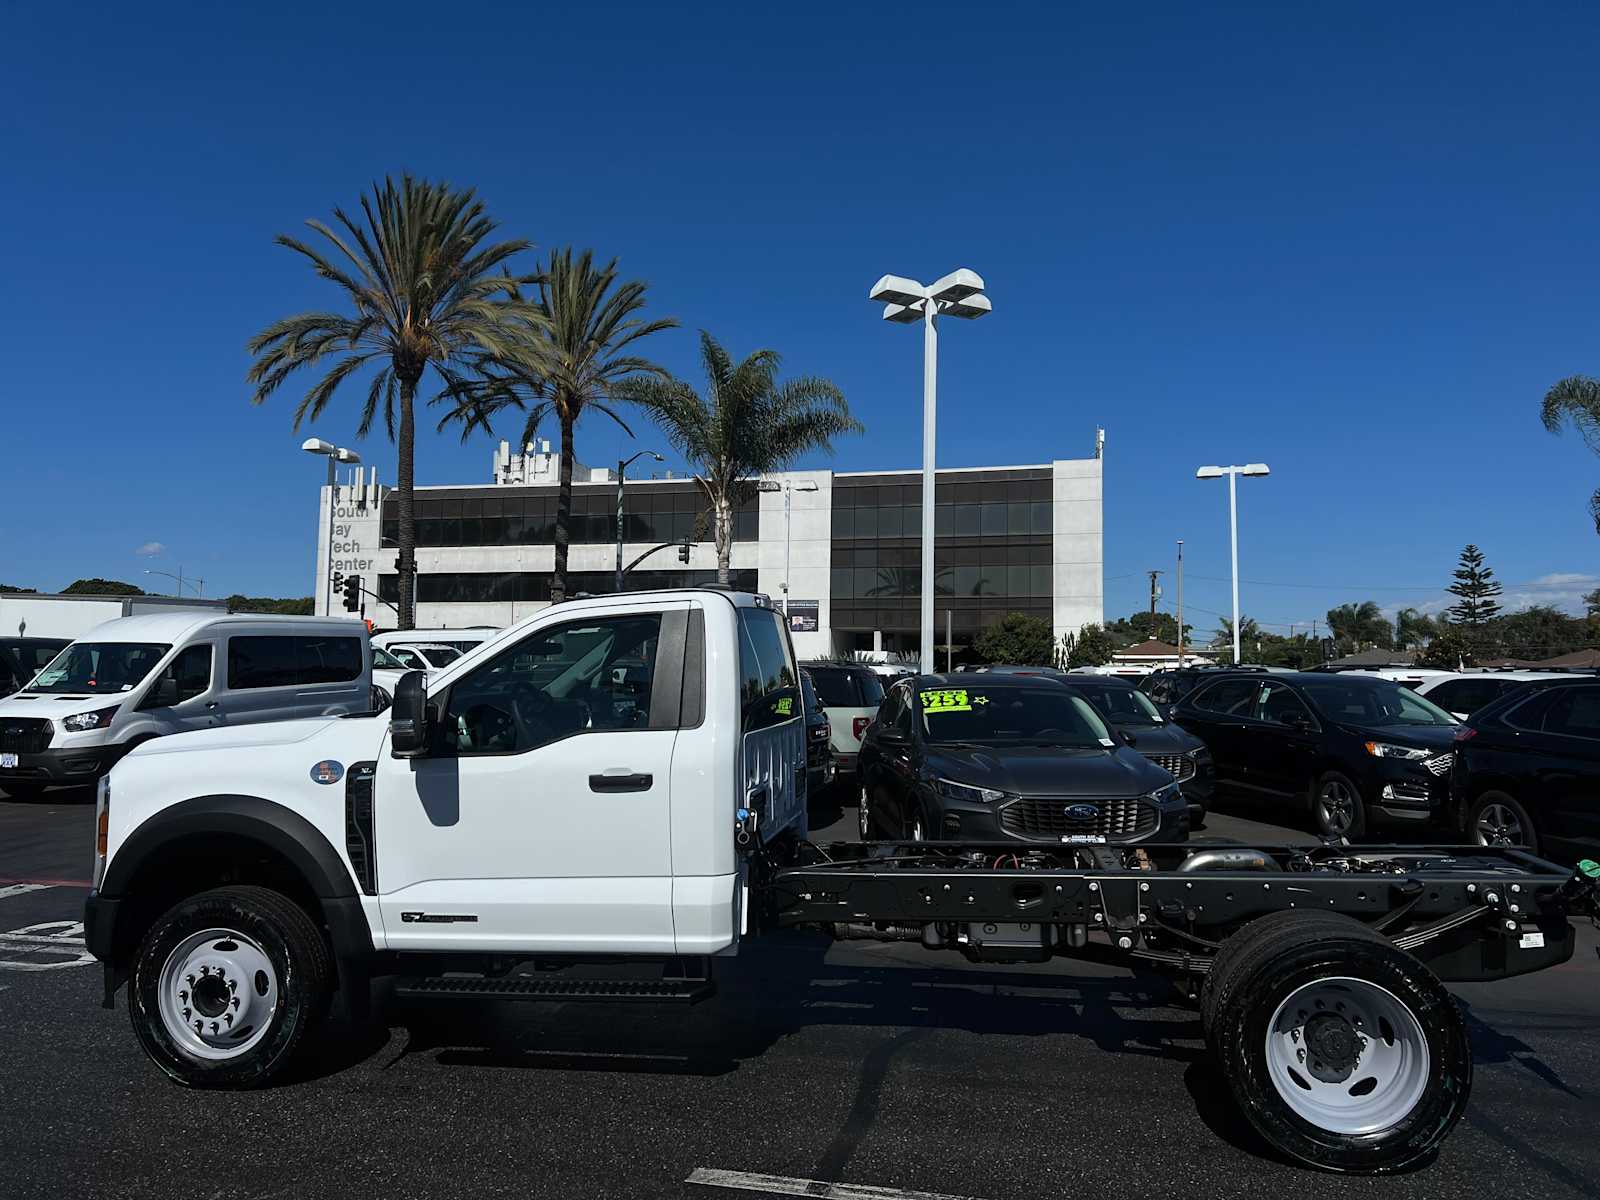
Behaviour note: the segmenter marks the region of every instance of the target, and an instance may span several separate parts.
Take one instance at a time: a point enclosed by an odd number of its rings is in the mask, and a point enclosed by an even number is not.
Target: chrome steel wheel
[[[1329,779],[1324,781],[1318,791],[1317,804],[1317,814],[1319,825],[1327,832],[1338,835],[1348,834],[1355,825],[1358,799],[1353,790],[1342,779]]]
[[[1474,835],[1478,844],[1485,846],[1514,846],[1527,844],[1526,830],[1517,814],[1509,807],[1501,803],[1492,801],[1484,805],[1474,824]]]
[[[1396,1126],[1416,1108],[1428,1087],[1432,1067],[1427,1038],[1413,1011],[1384,987],[1358,978],[1334,977],[1307,983],[1290,993],[1278,1007],[1267,1027],[1265,1053],[1269,1077],[1280,1098],[1299,1116],[1322,1130],[1353,1136],[1376,1133]]]
[[[183,1052],[197,1059],[221,1061],[244,1055],[268,1033],[279,998],[279,982],[272,961],[257,942],[236,931],[213,927],[185,938],[169,954],[161,970],[158,985],[158,1013],[167,1033]]]

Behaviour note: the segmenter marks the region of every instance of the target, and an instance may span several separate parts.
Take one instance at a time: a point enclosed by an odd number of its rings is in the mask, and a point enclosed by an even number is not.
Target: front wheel
[[[1538,837],[1532,820],[1517,799],[1503,792],[1489,791],[1478,797],[1469,810],[1466,822],[1466,832],[1477,844],[1485,846],[1525,846],[1533,853],[1539,852]]]
[[[1463,1021],[1448,991],[1420,961],[1356,921],[1339,916],[1288,911],[1257,920],[1227,940],[1207,979],[1201,1014],[1210,1047],[1247,1119],[1275,1148],[1297,1160],[1330,1171],[1369,1174],[1399,1171],[1430,1156],[1466,1110],[1473,1064]]]
[[[167,1075],[183,1085],[202,1087],[251,1087],[264,1085],[280,1072],[326,1009],[333,972],[327,946],[318,927],[303,909],[277,892],[258,886],[218,888],[186,899],[168,911],[147,933],[134,959],[130,982],[130,1019],[144,1050]]]
[[[1358,787],[1349,777],[1339,772],[1330,771],[1321,776],[1313,786],[1312,816],[1318,832],[1327,837],[1356,838],[1365,832],[1365,815],[1363,802]]]

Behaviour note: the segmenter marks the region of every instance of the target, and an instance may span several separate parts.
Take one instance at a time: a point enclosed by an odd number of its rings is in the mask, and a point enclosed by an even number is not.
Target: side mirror
[[[158,680],[153,694],[152,703],[154,707],[169,707],[175,705],[179,702],[177,680],[170,675],[164,675]]]
[[[413,670],[403,675],[397,683],[390,713],[391,756],[398,758],[410,758],[424,756],[428,743],[428,720],[424,672]]]
[[[1123,745],[1131,747],[1136,745],[1137,740],[1134,734],[1126,730],[1119,730],[1117,733],[1117,738]]]
[[[1303,712],[1293,711],[1286,714],[1283,718],[1283,723],[1290,728],[1301,731],[1308,730],[1311,726],[1310,720]]]

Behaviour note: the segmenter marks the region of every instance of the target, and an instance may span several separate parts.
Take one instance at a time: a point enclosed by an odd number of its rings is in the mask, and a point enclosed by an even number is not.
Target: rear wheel
[[[305,911],[281,894],[265,888],[242,886],[216,889],[184,900],[161,917],[146,935],[134,959],[129,988],[131,1021],[144,1049],[167,1075],[184,1085],[206,1087],[248,1087],[264,1085],[280,1072],[326,1009],[333,975],[329,953],[319,928]]]
[[[1477,844],[1485,846],[1525,846],[1536,854],[1539,848],[1537,832],[1529,815],[1516,799],[1503,792],[1489,791],[1478,797],[1467,812],[1466,831]]]
[[[1353,919],[1295,912],[1276,913],[1254,922],[1229,938],[1207,977],[1201,1015],[1210,1048],[1247,1119],[1275,1148],[1295,1159],[1331,1171],[1371,1174],[1402,1170],[1432,1153],[1464,1112],[1471,1083],[1471,1054],[1461,1017],[1448,991],[1421,962]]]
[[[1318,832],[1329,837],[1355,838],[1365,832],[1365,812],[1359,790],[1352,780],[1340,772],[1331,771],[1322,775],[1314,784],[1313,791],[1312,816]]]

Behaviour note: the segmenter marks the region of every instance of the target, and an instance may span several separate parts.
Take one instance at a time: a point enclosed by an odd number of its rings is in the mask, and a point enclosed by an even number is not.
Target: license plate
[[[18,755],[15,753],[0,753],[0,769],[14,769],[18,767]]]

